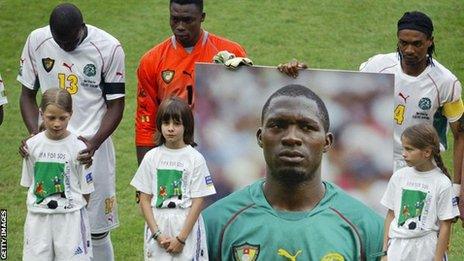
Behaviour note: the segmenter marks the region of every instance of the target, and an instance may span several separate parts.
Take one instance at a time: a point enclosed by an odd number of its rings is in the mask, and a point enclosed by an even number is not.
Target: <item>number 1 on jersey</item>
[[[394,118],[397,124],[401,125],[402,124],[404,120],[405,106],[403,105],[399,105],[395,108],[394,113]]]
[[[70,94],[76,94],[78,90],[78,78],[75,74],[71,74],[66,77],[66,74],[62,73],[60,73],[58,74],[59,84],[59,88],[67,90]],[[69,85],[67,86],[66,84],[68,81]]]

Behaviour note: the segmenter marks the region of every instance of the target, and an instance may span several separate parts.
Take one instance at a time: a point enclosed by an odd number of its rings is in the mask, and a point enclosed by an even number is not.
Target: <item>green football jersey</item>
[[[278,211],[272,208],[264,197],[263,188],[264,179],[220,200],[206,209],[202,213],[206,228],[209,256],[210,260],[322,260],[326,261],[357,260],[377,260],[382,252],[383,230],[383,219],[372,210],[331,183],[324,182],[326,190],[324,197],[313,210],[300,212]]]

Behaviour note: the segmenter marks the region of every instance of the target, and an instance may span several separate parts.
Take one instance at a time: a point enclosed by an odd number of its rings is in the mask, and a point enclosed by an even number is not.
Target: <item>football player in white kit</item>
[[[17,79],[22,85],[20,104],[22,116],[29,133],[34,136],[38,131],[38,117],[39,113],[36,100],[36,95],[39,89],[43,92],[50,88],[60,88],[65,89],[72,95],[74,112],[68,126],[68,130],[80,136],[88,148],[80,152],[79,159],[83,164],[90,164],[93,160],[95,192],[91,194],[90,201],[88,207],[92,238],[94,260],[114,260],[113,248],[108,232],[119,225],[115,192],[115,156],[114,147],[110,136],[117,126],[122,118],[124,108],[125,80],[124,52],[118,40],[104,31],[93,26],[84,24],[80,10],[74,5],[66,3],[56,6],[51,14],[49,25],[35,30],[28,37],[21,56],[19,74]],[[21,147],[22,153],[27,154],[27,148]]]
[[[456,196],[463,195],[460,186],[462,180],[462,166],[464,150],[464,117],[462,117],[464,110],[463,102],[461,97],[462,87],[456,76],[432,57],[435,48],[433,34],[433,23],[427,15],[417,11],[405,13],[399,20],[397,24],[398,28],[397,35],[398,39],[397,52],[386,54],[379,54],[372,57],[360,66],[360,71],[365,72],[390,73],[395,74],[394,107],[394,171],[407,166],[402,155],[401,134],[407,127],[424,122],[433,124],[440,136],[442,149],[446,149],[446,135],[448,122],[454,138],[453,154],[454,176],[453,180]],[[460,203],[461,219],[464,219],[464,200]]]
[[[405,13],[398,22],[397,38],[398,36],[397,52],[386,54],[379,54],[372,57],[360,65],[360,72],[391,73],[395,75],[394,106],[394,171],[406,166],[402,154],[402,148],[400,138],[404,129],[415,124],[427,122],[434,125],[440,137],[442,149],[446,149],[446,136],[448,121],[454,138],[453,153],[453,166],[454,170],[453,185],[456,195],[464,195],[464,186],[460,186],[464,180],[462,166],[464,154],[464,108],[461,96],[462,87],[457,77],[432,57],[435,47],[433,33],[433,24],[431,20],[426,14],[416,11]],[[279,70],[293,77],[298,77],[298,70],[307,68],[306,64],[296,60],[278,66]],[[464,222],[464,199],[459,204],[461,218]]]
[[[0,125],[2,124],[3,120],[3,105],[7,103],[7,99],[5,94],[3,81],[0,74]]]

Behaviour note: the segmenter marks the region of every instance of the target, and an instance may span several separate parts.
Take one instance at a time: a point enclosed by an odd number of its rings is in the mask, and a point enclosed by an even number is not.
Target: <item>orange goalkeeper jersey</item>
[[[222,50],[226,50],[240,57],[246,57],[246,52],[239,44],[204,31],[202,31],[198,41],[190,53],[179,43],[177,43],[174,36],[167,39],[147,52],[141,59],[137,72],[138,81],[137,102],[137,106],[135,123],[136,133],[136,146],[154,146],[154,135],[156,131],[156,114],[159,105],[164,98],[175,95],[187,101],[190,105],[194,105],[194,68],[195,62],[211,62],[215,54]]]

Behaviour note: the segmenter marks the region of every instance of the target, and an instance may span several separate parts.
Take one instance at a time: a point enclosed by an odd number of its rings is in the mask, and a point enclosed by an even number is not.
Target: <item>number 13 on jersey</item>
[[[73,74],[67,75],[63,73],[59,73],[58,75],[59,83],[59,88],[66,90],[71,94],[76,94],[78,91],[78,79],[77,75]]]
[[[394,113],[394,118],[397,124],[401,125],[403,122],[404,121],[405,107],[404,105],[399,105],[395,108]]]

